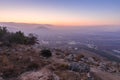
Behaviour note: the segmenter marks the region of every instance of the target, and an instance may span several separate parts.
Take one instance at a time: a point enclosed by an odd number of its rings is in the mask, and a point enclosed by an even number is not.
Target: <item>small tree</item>
[[[12,43],[21,44],[25,44],[25,37],[23,32],[19,31],[15,33],[11,36],[11,41]]]
[[[1,27],[0,25],[0,41],[3,41],[4,36],[8,34],[8,31],[6,27]]]
[[[35,45],[33,44],[37,43],[38,40],[37,39],[33,34],[29,34],[27,38],[26,36],[26,44]]]

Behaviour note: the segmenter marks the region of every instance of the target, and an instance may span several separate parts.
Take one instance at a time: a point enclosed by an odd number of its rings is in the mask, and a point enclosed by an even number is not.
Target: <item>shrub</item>
[[[52,56],[52,54],[50,50],[42,50],[41,53],[42,56],[48,58]]]
[[[10,46],[12,44],[20,44],[31,45],[35,45],[33,44],[37,43],[37,39],[36,36],[32,35],[34,34],[30,34],[27,36],[25,36],[23,32],[19,31],[15,32],[16,33],[9,32],[6,27],[0,27],[0,42],[2,42],[2,45],[6,46]]]
[[[33,34],[29,34],[27,38],[26,36],[26,44],[28,44],[35,45],[33,44],[37,43],[37,39]]]
[[[11,34],[9,39],[10,43],[23,44],[25,44],[25,38],[27,38],[23,35],[25,34],[20,31],[19,31],[15,33],[13,33]]]
[[[6,27],[0,27],[0,41],[4,35],[8,33],[8,31]]]

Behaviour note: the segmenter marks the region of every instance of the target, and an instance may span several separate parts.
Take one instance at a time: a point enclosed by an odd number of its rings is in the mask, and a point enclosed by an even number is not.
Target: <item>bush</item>
[[[6,27],[0,27],[0,42],[2,42],[2,45],[7,46],[11,45],[12,44],[20,44],[31,45],[35,45],[33,44],[37,43],[37,38],[32,34],[27,35],[29,36],[25,36],[23,32],[19,31],[14,33],[8,31]]]
[[[7,28],[5,27],[0,27],[0,41],[4,35],[8,33]]]
[[[37,39],[33,34],[29,34],[27,38],[26,36],[26,44],[28,44],[35,45],[33,44],[37,43]]]
[[[42,50],[41,53],[42,56],[48,58],[52,56],[52,54],[50,50]]]
[[[6,27],[0,27],[0,42],[3,42],[1,43],[6,42],[7,42],[7,38],[9,33]]]

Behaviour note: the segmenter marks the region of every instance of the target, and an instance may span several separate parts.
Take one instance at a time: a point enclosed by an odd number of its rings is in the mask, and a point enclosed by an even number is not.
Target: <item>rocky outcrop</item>
[[[90,66],[89,66],[86,64],[81,62],[77,63],[79,62],[74,62],[70,64],[69,69],[76,72],[82,73],[86,73],[90,72]]]
[[[106,62],[102,63],[103,62],[100,63],[98,68],[103,71],[113,73],[120,73],[120,64],[118,63],[106,63],[108,62],[104,63]]]
[[[86,56],[82,54],[74,54],[70,53],[68,54],[64,54],[64,52],[51,50],[52,54],[53,55],[49,58],[43,57],[45,56],[40,55],[40,50],[35,49],[29,46],[24,46],[20,45],[18,46],[9,48],[5,47],[1,47],[0,52],[0,80],[102,80],[97,78],[99,78],[99,77],[97,73],[101,71],[102,71],[104,74],[105,72],[111,74],[115,74],[120,72],[120,64],[111,62],[103,61],[97,58],[98,57]],[[93,71],[92,72],[92,68],[96,68],[97,69]],[[100,71],[96,72],[96,70],[100,70]],[[112,80],[114,80],[113,78]],[[100,77],[101,79],[101,76]]]
[[[60,80],[58,76],[51,71],[45,68],[39,71],[35,71],[23,73],[18,79],[19,80]]]

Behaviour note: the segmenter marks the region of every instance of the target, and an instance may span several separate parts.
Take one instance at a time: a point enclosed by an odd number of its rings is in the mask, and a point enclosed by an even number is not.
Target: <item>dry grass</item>
[[[24,46],[19,46],[21,47],[16,47],[16,49],[12,48],[14,49],[11,48],[9,51],[10,54],[9,55],[6,53],[9,53],[4,50],[2,51],[5,53],[0,54],[0,76],[2,76],[4,78],[11,78],[16,77],[23,73],[27,71],[33,70],[37,70],[40,69],[46,65],[50,64],[51,63],[47,60],[45,60],[39,56],[39,53],[37,53],[32,49],[25,49],[28,47]],[[21,49],[23,50],[20,50]]]
[[[60,80],[81,80],[81,77],[79,73],[77,73],[69,71],[58,71],[54,72],[60,77]]]

